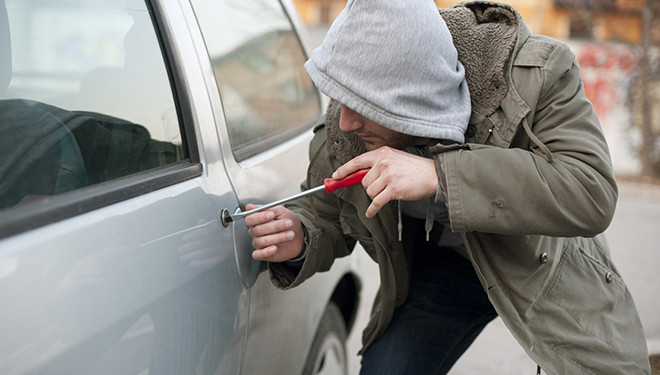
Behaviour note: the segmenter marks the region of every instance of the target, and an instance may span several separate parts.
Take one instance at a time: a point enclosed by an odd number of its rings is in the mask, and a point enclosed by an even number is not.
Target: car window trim
[[[202,167],[200,163],[191,163],[188,159],[179,162],[156,168],[65,193],[3,210],[0,216],[0,238],[4,238],[79,215],[152,192],[202,175]]]
[[[180,60],[176,45],[176,41],[166,20],[167,16],[162,4],[157,1],[145,0],[145,3],[150,13],[159,45],[162,52],[164,51],[163,57],[170,82],[172,86],[172,94],[181,128],[180,131],[185,154],[194,163],[201,163],[199,148],[195,135],[194,118],[191,103],[191,99],[182,64]]]

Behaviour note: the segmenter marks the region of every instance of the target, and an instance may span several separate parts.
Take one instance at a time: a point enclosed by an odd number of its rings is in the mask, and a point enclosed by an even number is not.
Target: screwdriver
[[[239,220],[251,214],[279,205],[295,200],[320,191],[324,190],[328,193],[332,193],[336,190],[342,188],[353,186],[361,183],[363,178],[369,170],[369,168],[361,169],[349,175],[342,179],[336,179],[328,178],[324,179],[323,184],[286,198],[266,204],[244,212],[240,212],[230,215],[224,217],[225,222],[229,222]]]

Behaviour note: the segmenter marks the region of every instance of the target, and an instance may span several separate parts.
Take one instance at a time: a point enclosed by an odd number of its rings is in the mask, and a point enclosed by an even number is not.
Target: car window
[[[192,0],[192,4],[206,43],[222,102],[232,150],[237,160],[242,160],[286,140],[307,128],[320,114],[320,99],[303,66],[306,58],[292,25],[278,0]]]
[[[46,1],[0,0],[0,121],[0,209],[13,207],[27,201],[55,195],[177,162],[187,157],[168,73],[149,10],[142,0],[52,0]]]

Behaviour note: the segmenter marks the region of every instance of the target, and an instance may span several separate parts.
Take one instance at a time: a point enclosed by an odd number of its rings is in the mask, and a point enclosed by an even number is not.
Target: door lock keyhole
[[[221,223],[222,223],[223,227],[227,228],[232,220],[231,216],[227,208],[223,208],[220,212],[219,218]]]

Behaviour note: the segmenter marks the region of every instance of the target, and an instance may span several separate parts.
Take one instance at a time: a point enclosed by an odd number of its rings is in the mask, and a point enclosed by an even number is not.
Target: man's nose
[[[340,116],[340,120],[339,125],[341,130],[345,132],[354,131],[364,126],[364,122],[362,116],[348,107],[343,105],[341,111]]]

